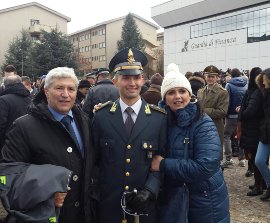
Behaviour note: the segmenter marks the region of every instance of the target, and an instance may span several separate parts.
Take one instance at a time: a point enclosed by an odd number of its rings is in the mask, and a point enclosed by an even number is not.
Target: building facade
[[[8,50],[9,44],[15,38],[20,36],[22,30],[28,30],[30,35],[34,41],[40,38],[41,30],[49,31],[56,28],[63,33],[67,34],[67,23],[71,21],[70,18],[59,13],[36,2],[35,2],[25,4],[0,10],[0,27],[1,31],[0,38],[0,65],[2,65],[4,61],[4,56]]]
[[[87,73],[94,69],[108,67],[110,61],[117,51],[117,41],[121,39],[122,27],[125,20],[125,16],[103,22],[98,24],[70,34],[69,36],[80,58],[81,64],[81,72]],[[152,23],[135,14],[132,14],[138,28],[144,40],[146,48],[145,52],[148,58],[149,62],[147,69],[154,70],[156,65],[153,61],[155,57],[153,49],[157,47],[157,36],[156,32],[159,27]]]
[[[223,70],[236,67],[242,70],[249,70],[253,67],[258,66],[264,69],[270,67],[270,1],[262,0],[173,0],[151,8],[152,17],[160,26],[164,28],[164,64],[166,67],[169,63],[173,62],[179,65],[182,72],[191,71],[201,71],[208,65],[212,64]]]

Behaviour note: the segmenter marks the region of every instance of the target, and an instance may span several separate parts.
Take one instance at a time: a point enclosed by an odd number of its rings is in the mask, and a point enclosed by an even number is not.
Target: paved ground
[[[260,201],[259,196],[253,197],[249,197],[245,195],[249,191],[248,186],[254,184],[253,177],[246,178],[244,175],[248,167],[238,167],[238,160],[234,157],[236,164],[233,166],[224,170],[224,174],[227,184],[229,192],[230,201],[231,223],[270,223],[270,200],[266,202]],[[3,216],[6,212],[0,207],[0,216]]]
[[[247,167],[238,167],[238,159],[234,158],[236,164],[229,168],[224,169],[224,174],[227,184],[229,192],[230,201],[231,223],[270,223],[270,200],[266,202],[262,202],[259,198],[261,196],[251,197],[246,196],[246,193],[249,191],[248,186],[254,183],[253,177],[248,177],[248,178],[244,176],[247,169]]]

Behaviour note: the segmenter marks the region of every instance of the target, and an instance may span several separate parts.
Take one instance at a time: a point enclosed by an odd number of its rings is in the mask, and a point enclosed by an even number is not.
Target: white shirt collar
[[[131,106],[129,106],[123,102],[123,101],[120,97],[119,102],[121,109],[122,114],[124,113],[126,108],[129,107],[131,107],[134,111],[134,112],[136,115],[137,117],[140,110],[142,103],[141,97],[136,103],[135,103]]]

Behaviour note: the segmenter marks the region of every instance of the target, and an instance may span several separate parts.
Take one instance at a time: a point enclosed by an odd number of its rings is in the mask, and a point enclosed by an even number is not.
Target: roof
[[[66,22],[70,22],[71,20],[71,18],[70,18],[47,7],[43,5],[36,2],[32,2],[28,3],[12,7],[11,7],[4,9],[0,10],[0,14],[3,13],[20,9],[33,6],[36,6],[43,9],[56,15],[63,18],[64,19],[68,21]]]
[[[226,13],[236,10],[240,10],[248,7],[252,7],[256,5],[269,3],[269,0],[228,0],[224,1],[218,0],[192,0],[187,1],[171,0],[171,1],[152,7],[151,10],[152,19],[156,22],[162,27],[164,28],[189,22]]]
[[[100,26],[109,24],[110,23],[111,23],[121,20],[125,19],[126,16],[121,16],[123,17],[120,17],[113,19],[105,21],[89,27],[82,29],[68,35],[70,36],[81,33],[85,31],[87,31],[91,29],[93,29]],[[131,13],[132,16],[138,19],[143,21],[148,24],[156,28],[157,29],[161,28],[157,25],[137,15],[133,13]]]

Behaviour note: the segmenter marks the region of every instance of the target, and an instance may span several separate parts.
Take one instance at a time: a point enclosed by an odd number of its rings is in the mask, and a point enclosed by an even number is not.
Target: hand
[[[99,104],[94,105],[93,113],[95,113],[95,111],[99,109],[102,105],[102,103],[97,103]]]
[[[165,159],[161,156],[159,155],[155,155],[157,156],[154,156],[153,160],[152,158],[151,169],[153,171],[160,171],[160,164],[161,160]]]
[[[54,200],[55,206],[59,208],[63,206],[64,201],[67,194],[68,193],[64,193],[59,192],[55,193]]]
[[[145,213],[149,212],[151,201],[155,200],[155,197],[153,193],[146,189],[142,189],[144,190],[141,190],[136,193],[134,192],[130,194],[126,201],[127,203],[127,207],[128,209],[138,213]]]

